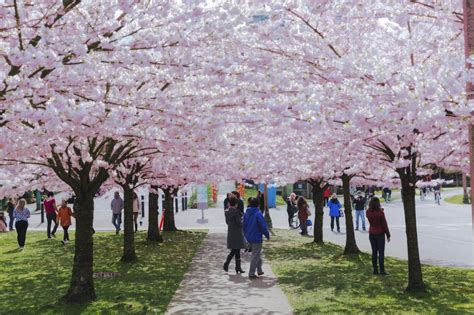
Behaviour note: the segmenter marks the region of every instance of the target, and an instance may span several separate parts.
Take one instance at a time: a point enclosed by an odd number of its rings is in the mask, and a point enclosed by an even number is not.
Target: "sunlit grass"
[[[385,277],[372,275],[371,259],[369,254],[364,253],[349,257],[342,256],[342,247],[329,243],[323,246],[312,243],[310,238],[302,237],[292,231],[275,230],[277,235],[266,245],[265,256],[270,262],[273,269],[296,314],[365,314],[369,313],[412,314],[461,314],[474,313],[474,270],[431,266],[423,266],[424,279],[429,288],[426,294],[409,294],[404,292],[407,282],[407,262],[389,257],[386,261],[386,268],[390,275]]]
[[[444,200],[449,203],[462,205],[463,203],[463,196],[462,194],[460,195],[456,195],[449,197],[445,198]]]
[[[119,261],[122,253],[123,235],[117,236],[113,233],[95,233],[94,238],[94,272],[118,272],[119,276],[112,278],[95,278],[95,285],[97,300],[90,304],[62,305],[57,303],[58,299],[65,294],[69,285],[74,249],[74,242],[62,246],[59,239],[46,239],[46,232],[28,232],[25,251],[17,252],[16,233],[0,234],[0,314],[74,314],[78,313],[95,314],[101,313],[130,314],[163,314],[173,296],[206,232],[179,231],[181,232],[164,233],[165,243],[159,244],[146,242],[146,232],[136,234],[136,248],[139,262],[135,264],[124,264]],[[70,233],[73,241],[74,233]]]

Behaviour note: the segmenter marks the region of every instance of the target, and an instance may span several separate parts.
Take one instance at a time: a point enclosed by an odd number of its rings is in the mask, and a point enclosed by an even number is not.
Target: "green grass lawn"
[[[463,200],[463,196],[461,193],[460,195],[455,195],[444,199],[446,202],[456,204],[462,205],[463,203],[464,205]]]
[[[386,269],[389,275],[384,277],[372,275],[371,259],[369,254],[364,253],[351,257],[344,257],[340,246],[329,243],[321,247],[311,242],[312,238],[304,238],[292,231],[276,230],[276,235],[271,242],[265,243],[265,257],[269,260],[274,271],[296,314],[365,314],[369,313],[384,314],[474,314],[474,270],[432,266],[423,266],[424,279],[429,288],[426,294],[409,294],[404,292],[407,282],[407,261],[390,258],[386,259]]]
[[[58,233],[58,239],[46,239],[45,232],[28,232],[25,251],[17,252],[16,233],[0,234],[0,314],[146,314],[163,314],[180,283],[197,249],[207,232],[180,231],[172,233],[164,233],[165,242],[160,245],[146,242],[146,232],[138,232],[136,239],[136,248],[139,262],[131,265],[118,262],[122,253],[123,236],[118,237],[113,233],[97,233],[94,237],[94,272],[118,272],[119,276],[112,278],[95,278],[95,285],[97,300],[89,304],[63,305],[57,303],[58,299],[66,293],[70,279],[74,248],[73,242],[63,247],[59,240],[63,233]],[[75,233],[71,233],[72,239]]]

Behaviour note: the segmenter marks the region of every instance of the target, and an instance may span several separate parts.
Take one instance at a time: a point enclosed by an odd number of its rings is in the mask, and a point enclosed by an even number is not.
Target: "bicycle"
[[[298,217],[297,212],[296,212],[293,217],[291,221],[291,228],[294,229],[298,229],[300,226],[300,222]]]

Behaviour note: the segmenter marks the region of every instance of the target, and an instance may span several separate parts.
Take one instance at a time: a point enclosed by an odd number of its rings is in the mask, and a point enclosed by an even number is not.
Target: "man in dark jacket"
[[[365,225],[365,213],[364,215],[365,209],[366,199],[363,195],[362,192],[358,191],[357,196],[354,200],[354,206],[356,217],[356,229],[354,230],[359,230],[359,217],[361,218],[362,224],[362,228],[364,231],[366,230]]]
[[[249,274],[249,279],[256,279],[255,271],[257,270],[258,277],[259,276],[263,275],[261,254],[262,248],[262,235],[266,235],[265,236],[268,241],[270,238],[269,232],[264,218],[259,208],[259,200],[256,198],[251,198],[250,202],[244,217],[243,223],[244,233],[252,252]]]

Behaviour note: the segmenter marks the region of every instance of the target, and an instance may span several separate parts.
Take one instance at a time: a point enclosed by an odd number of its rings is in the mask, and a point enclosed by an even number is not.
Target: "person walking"
[[[54,238],[58,227],[57,216],[57,209],[56,202],[54,198],[54,193],[52,192],[48,192],[47,197],[44,201],[43,203],[44,205],[44,209],[46,213],[47,221],[47,237],[50,239],[52,235]],[[51,225],[54,221],[54,226],[52,232],[51,229]]]
[[[23,250],[25,245],[27,228],[28,228],[28,220],[30,217],[30,210],[26,206],[26,200],[22,198],[18,201],[13,213],[15,221],[15,228],[17,232],[17,241],[19,246],[19,250]]]
[[[255,279],[259,276],[263,275],[261,254],[262,248],[262,235],[264,235],[268,241],[270,237],[265,220],[259,208],[259,199],[255,198],[252,198],[243,219],[243,226],[245,237],[250,247],[252,253],[249,274],[249,279]],[[257,276],[255,273],[257,270]]]
[[[366,214],[370,224],[369,233],[369,238],[372,250],[372,256],[373,274],[375,275],[379,274],[379,270],[377,267],[377,257],[379,262],[380,272],[381,275],[387,275],[384,264],[385,236],[387,237],[387,242],[390,242],[390,234],[387,222],[384,213],[384,209],[380,206],[380,201],[377,197],[373,197],[369,204]]]
[[[237,274],[246,273],[241,267],[240,249],[245,248],[245,242],[243,234],[242,225],[242,218],[240,212],[238,208],[238,199],[232,196],[229,200],[229,207],[225,214],[226,222],[228,226],[227,241],[227,248],[231,250],[224,264],[223,269],[227,272],[230,263],[235,255],[235,270]]]
[[[334,192],[331,198],[328,202],[329,212],[329,214],[331,218],[331,231],[335,230],[334,229],[334,221],[336,221],[337,231],[338,232],[340,232],[340,225],[339,220],[340,214],[340,210],[342,206],[340,202],[338,201],[337,196]]]
[[[134,191],[133,196],[133,217],[135,228],[135,232],[139,231],[138,230],[138,218],[140,211],[140,203],[138,197],[138,196]]]
[[[112,219],[112,223],[115,227],[116,231],[117,236],[118,235],[121,228],[122,218],[121,220],[121,215],[124,205],[123,199],[120,196],[119,192],[117,190],[114,194],[114,197],[111,202],[111,209],[113,214]]]
[[[296,204],[296,195],[295,193],[291,193],[289,197],[288,197],[286,201],[287,205],[288,223],[290,228],[293,228],[292,223],[295,213],[299,211],[298,210]]]
[[[14,230],[14,219],[13,212],[15,208],[15,199],[13,198],[9,198],[7,205],[7,210],[9,218],[9,229],[10,231]]]
[[[299,196],[297,203],[298,213],[298,218],[300,223],[301,233],[302,236],[308,235],[307,228],[307,221],[309,213],[309,206],[307,202],[303,196]]]
[[[331,190],[328,186],[324,191],[323,194],[324,202],[324,206],[327,206],[328,204],[329,199],[331,195]]]
[[[359,218],[361,219],[363,232],[364,231],[366,230],[365,223],[365,208],[366,200],[361,191],[357,191],[357,196],[354,200],[353,203],[355,211],[355,214],[356,226],[355,230],[359,230]]]
[[[58,222],[61,226],[63,229],[64,233],[63,240],[61,241],[63,245],[64,245],[70,241],[69,237],[68,230],[72,223],[71,217],[75,216],[71,208],[67,206],[67,201],[66,199],[62,199],[61,203],[61,207],[59,208],[57,218],[58,218]]]

